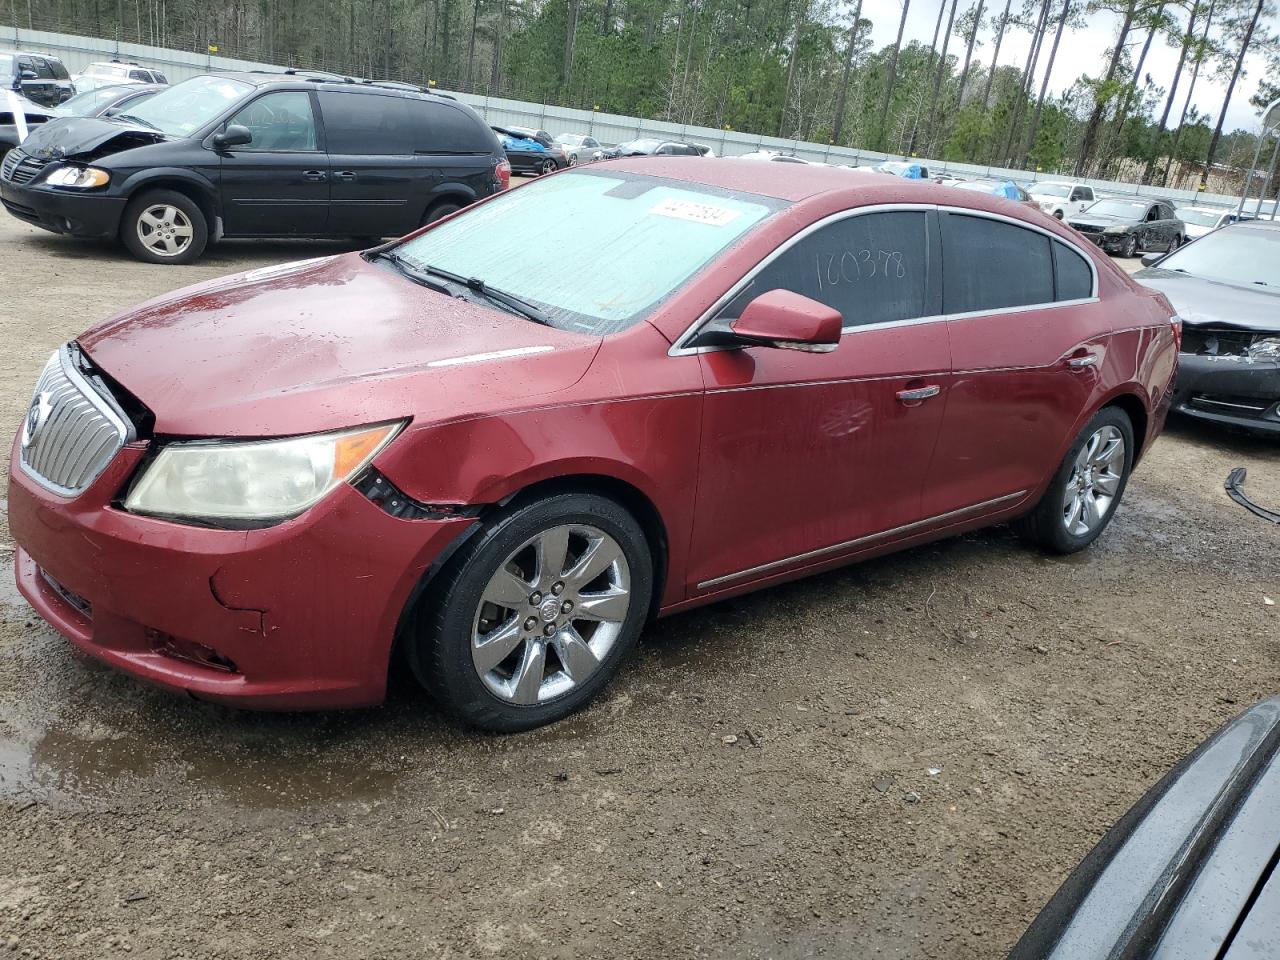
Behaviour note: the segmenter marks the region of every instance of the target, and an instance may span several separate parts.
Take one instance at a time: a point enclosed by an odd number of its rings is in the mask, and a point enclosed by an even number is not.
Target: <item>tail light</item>
[[[495,172],[500,184],[499,189],[504,190],[509,189],[512,170],[509,160],[503,159],[495,166]]]

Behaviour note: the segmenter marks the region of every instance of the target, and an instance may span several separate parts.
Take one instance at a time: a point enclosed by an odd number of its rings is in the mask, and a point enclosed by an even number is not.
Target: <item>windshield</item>
[[[1110,216],[1127,219],[1141,220],[1145,217],[1148,207],[1146,203],[1134,201],[1108,200],[1101,200],[1089,207],[1086,212],[1092,215]]]
[[[563,134],[555,139],[558,143],[569,146],[576,146],[581,145],[585,138],[581,135],[567,134]]]
[[[254,88],[249,84],[226,77],[199,76],[173,86],[142,103],[131,107],[124,116],[138,120],[170,136],[184,137],[190,135],[218,117],[229,105],[243,97]]]
[[[1058,198],[1069,198],[1071,191],[1071,187],[1065,184],[1051,183],[1036,183],[1031,186],[1028,192],[1033,195],[1047,196]]]
[[[1280,290],[1280,230],[1260,227],[1236,226],[1212,232],[1164,258],[1158,264],[1158,269],[1178,271],[1206,279],[1243,286],[1263,286]]]
[[[1222,216],[1222,212],[1201,211],[1185,208],[1181,208],[1176,211],[1180,219],[1185,223],[1201,226],[1215,227]]]
[[[78,94],[61,104],[53,110],[55,116],[90,116],[100,109],[107,106],[130,87],[117,85],[104,87]]]
[[[396,250],[414,268],[434,267],[477,280],[535,305],[555,327],[602,336],[621,330],[643,319],[661,302],[749,230],[786,204],[769,198],[691,183],[619,172],[599,173],[582,171],[564,173],[517,188],[437,226]],[[574,230],[564,231],[563,223],[574,223]]]

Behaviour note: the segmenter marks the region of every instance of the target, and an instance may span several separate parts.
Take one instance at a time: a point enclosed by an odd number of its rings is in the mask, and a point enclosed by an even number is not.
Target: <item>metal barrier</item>
[[[477,110],[489,123],[544,129],[555,135],[565,132],[586,133],[606,142],[618,142],[648,136],[685,141],[710,147],[720,156],[734,156],[760,150],[775,151],[826,163],[861,165],[904,159],[900,156],[850,148],[591,111],[443,90]],[[112,40],[17,28],[0,25],[0,42],[58,56],[74,75],[91,62],[121,58],[160,68],[173,83],[216,70],[283,70],[280,66]],[[1083,182],[1110,194],[1167,198],[1177,203],[1236,207],[1237,197],[1086,178]],[[1012,180],[1024,184],[1036,180],[1075,178],[1016,169],[913,158],[934,173],[950,173],[967,178],[986,177]]]

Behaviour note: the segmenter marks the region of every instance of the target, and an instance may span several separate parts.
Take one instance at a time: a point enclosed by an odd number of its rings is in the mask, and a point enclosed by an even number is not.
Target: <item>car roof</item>
[[[1267,219],[1251,219],[1249,220],[1243,220],[1225,225],[1218,229],[1239,231],[1240,230],[1253,230],[1280,231],[1280,221],[1275,221]]]
[[[414,98],[457,102],[453,97],[422,88],[414,88],[396,81],[379,81],[359,79],[320,71],[226,71],[213,71],[210,75],[229,78],[259,87],[278,85],[288,85],[292,87],[361,94],[397,95]]]

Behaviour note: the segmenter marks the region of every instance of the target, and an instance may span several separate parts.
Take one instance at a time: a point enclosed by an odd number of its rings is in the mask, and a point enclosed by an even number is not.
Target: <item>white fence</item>
[[[444,91],[475,108],[490,124],[524,126],[547,130],[555,136],[563,132],[584,132],[610,144],[649,135],[711,146],[719,156],[733,156],[760,150],[779,151],[815,161],[860,165],[903,157],[851,148],[763,136],[513,100]],[[91,62],[119,58],[162,69],[172,83],[215,70],[281,70],[279,66],[103,39],[0,26],[0,42],[31,50],[57,55],[74,75]],[[1097,189],[1114,194],[1163,197],[1185,204],[1196,203],[1235,207],[1238,197],[1098,180],[1086,180]],[[919,159],[932,172],[948,172],[964,177],[994,177],[1026,183],[1049,176],[1018,169]]]

